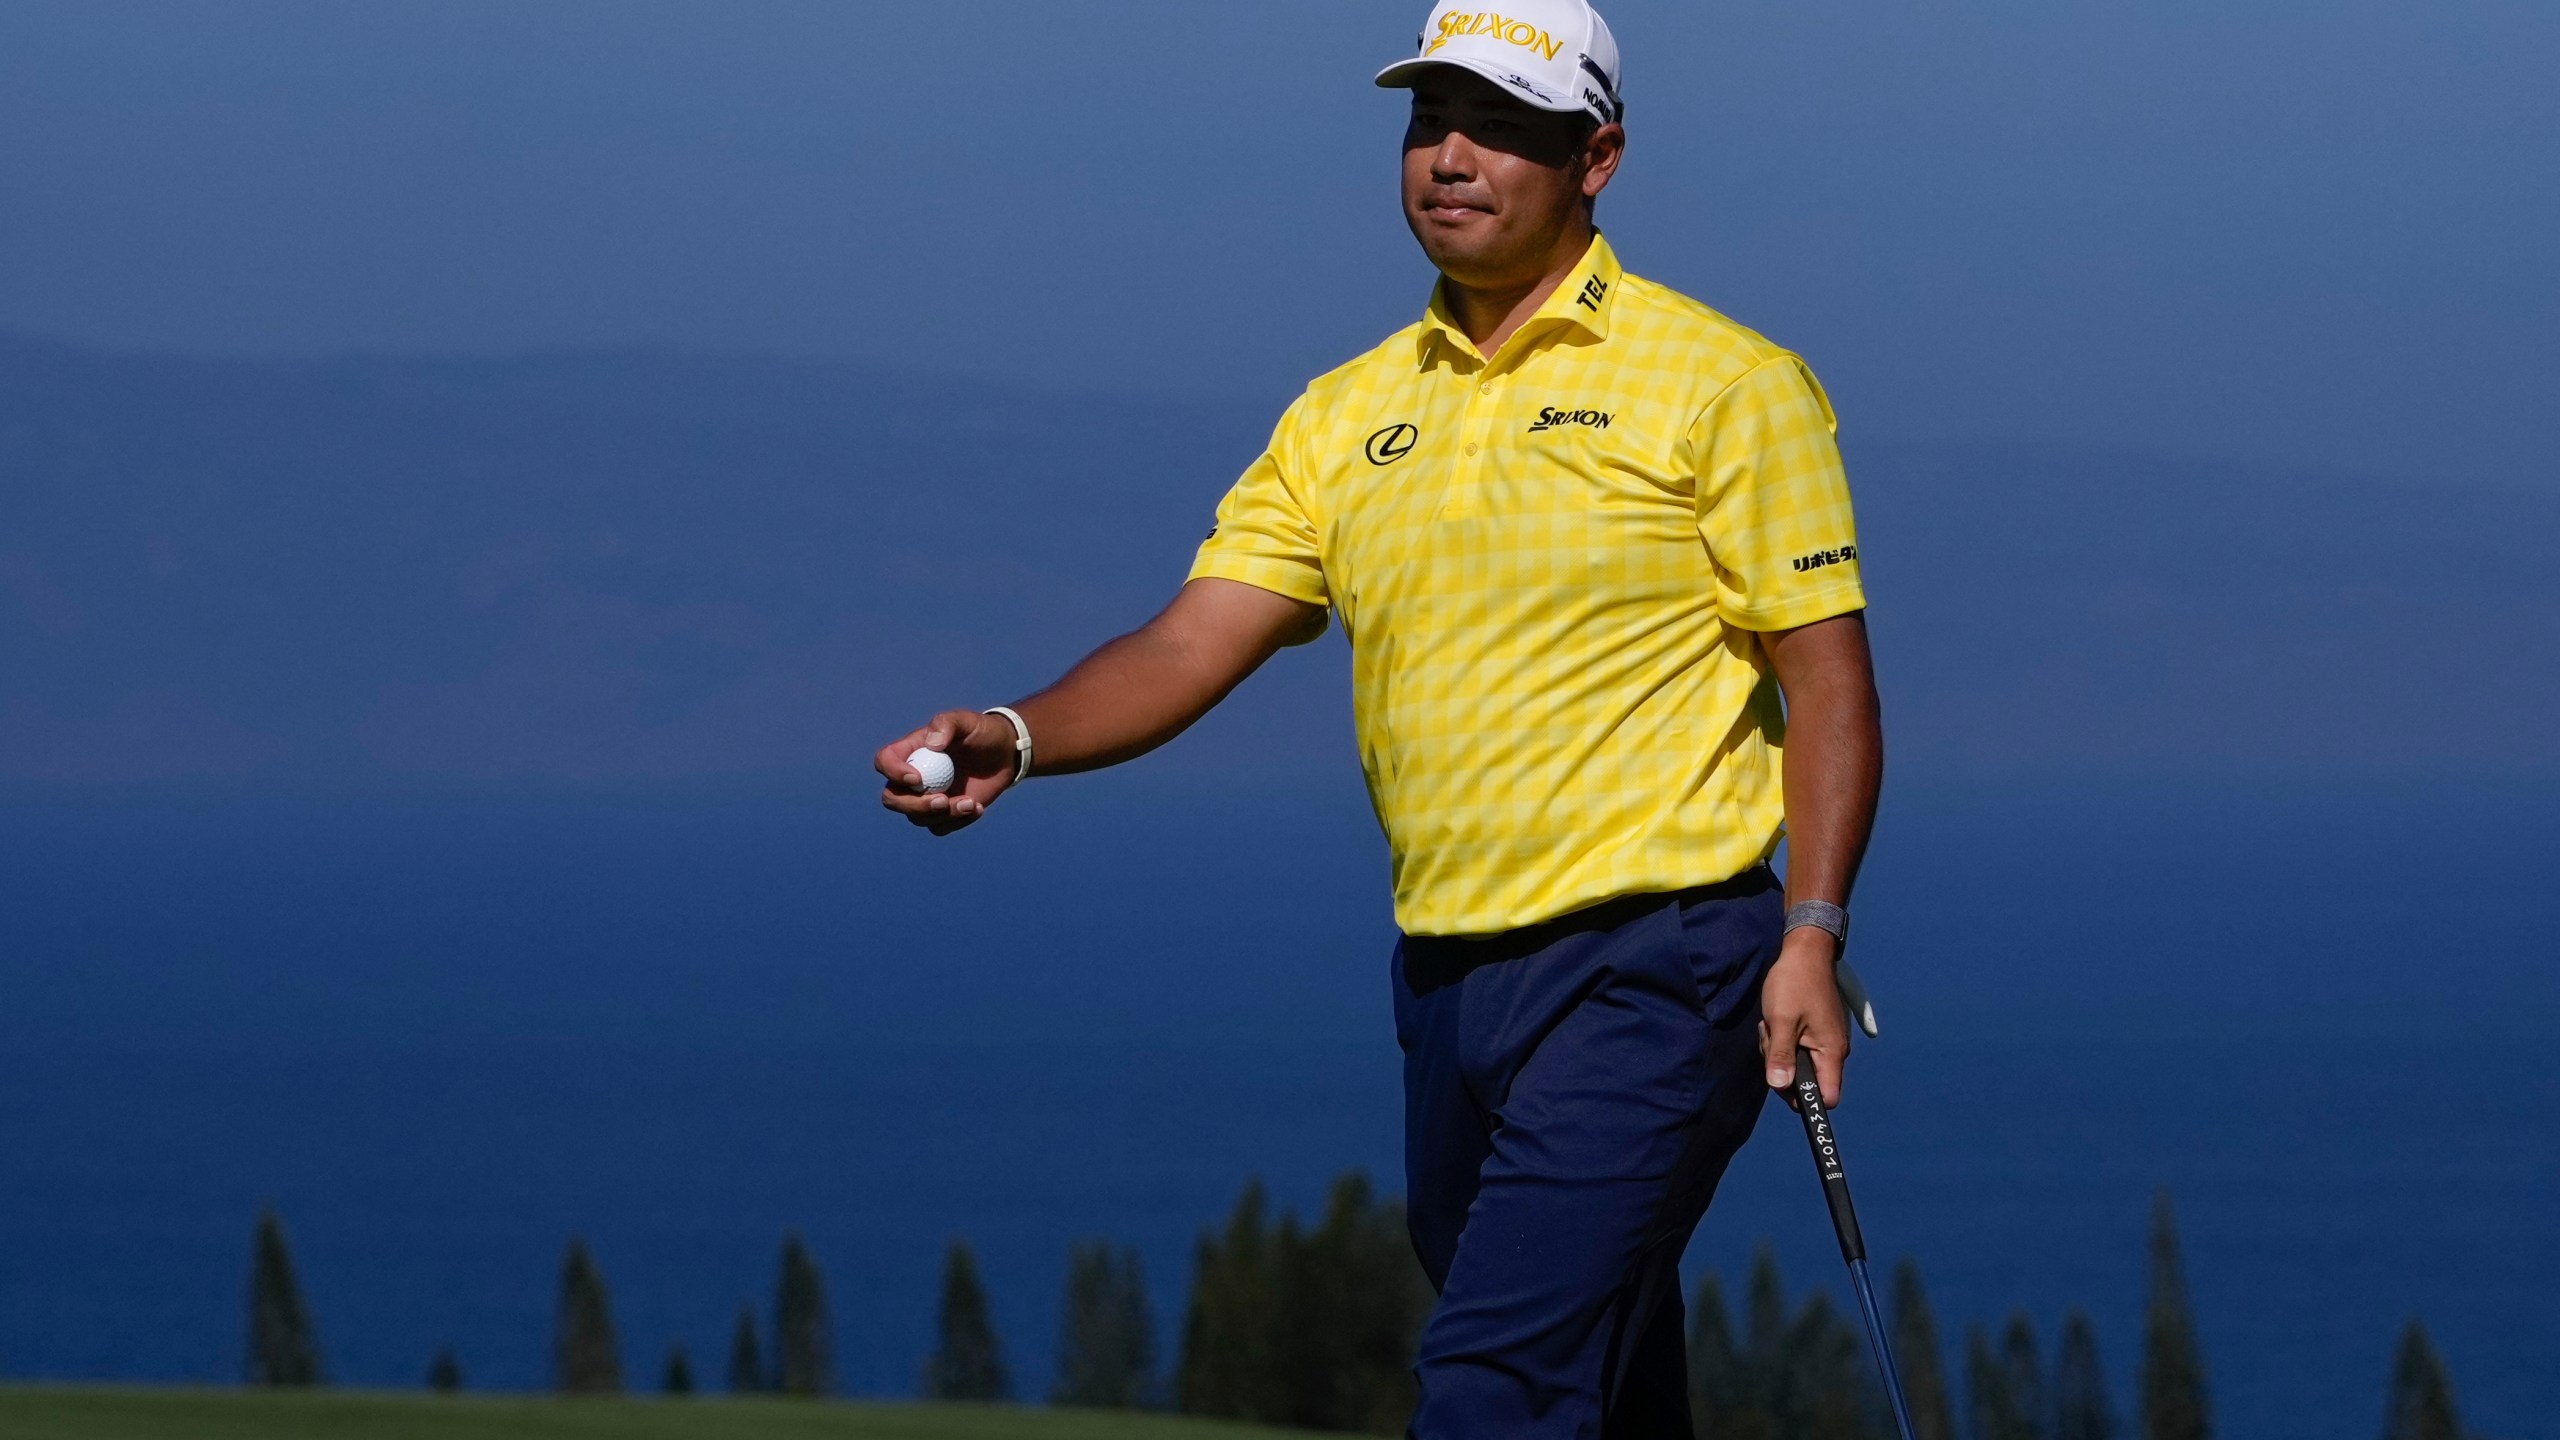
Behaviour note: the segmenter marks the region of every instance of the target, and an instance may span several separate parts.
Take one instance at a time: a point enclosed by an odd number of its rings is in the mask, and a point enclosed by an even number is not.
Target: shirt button
[[[1480,384],[1479,388],[1480,394],[1490,396],[1493,392],[1494,386],[1488,381]]]
[[[1469,443],[1465,448],[1465,454],[1471,457],[1478,454],[1479,446],[1473,443]]]

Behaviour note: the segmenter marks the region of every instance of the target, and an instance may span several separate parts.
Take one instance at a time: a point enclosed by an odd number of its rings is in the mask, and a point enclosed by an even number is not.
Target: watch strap
[[[1806,900],[1787,905],[1784,915],[1781,932],[1791,932],[1795,929],[1809,927],[1823,929],[1845,948],[1848,932],[1848,913],[1842,906],[1819,900]]]
[[[1014,779],[1018,782],[1029,777],[1033,762],[1033,743],[1030,728],[1018,711],[1006,706],[990,706],[982,713],[1003,716],[1015,730],[1016,769]]]

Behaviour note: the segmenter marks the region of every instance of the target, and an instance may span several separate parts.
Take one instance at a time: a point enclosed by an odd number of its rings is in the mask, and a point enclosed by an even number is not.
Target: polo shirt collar
[[[1506,343],[1505,349],[1532,343],[1559,327],[1579,329],[1597,340],[1607,340],[1616,297],[1623,281],[1623,270],[1606,238],[1596,233],[1581,262]],[[1446,343],[1461,354],[1486,361],[1463,330],[1447,300],[1445,277],[1435,288],[1419,338],[1419,357],[1427,363],[1434,344]]]

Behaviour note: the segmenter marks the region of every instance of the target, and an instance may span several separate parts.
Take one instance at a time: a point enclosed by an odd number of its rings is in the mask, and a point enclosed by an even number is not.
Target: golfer
[[[1389,852],[1399,939],[1391,972],[1404,1075],[1410,1237],[1439,1299],[1421,1338],[1413,1435],[1428,1440],[1690,1437],[1678,1261],[1730,1158],[1806,1046],[1828,1100],[1839,1099],[1849,1026],[1833,977],[1881,775],[1881,739],[1851,507],[1827,399],[1800,358],[1690,298],[1626,272],[1593,218],[1627,151],[1618,46],[1583,0],[1512,0],[1499,11],[1441,4],[1415,55],[1376,77],[1412,94],[1402,162],[1402,211],[1441,279],[1423,318],[1308,387],[1223,502],[1186,583],[1163,613],[1013,706],[949,711],[877,752],[886,806],[939,835],[979,822],[1024,777],[1094,770],[1145,754],[1190,726],[1281,647],[1313,640],[1337,614],[1351,646],[1357,746]],[[948,793],[925,793],[908,755],[945,749],[959,772]],[[1784,885],[1770,867],[1782,833],[1791,840]]]

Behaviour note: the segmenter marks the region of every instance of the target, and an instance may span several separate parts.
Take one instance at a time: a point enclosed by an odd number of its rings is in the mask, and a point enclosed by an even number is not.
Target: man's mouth
[[[1449,223],[1462,222],[1472,216],[1491,214],[1491,206],[1458,195],[1438,194],[1426,196],[1423,206],[1424,215],[1432,219]]]

